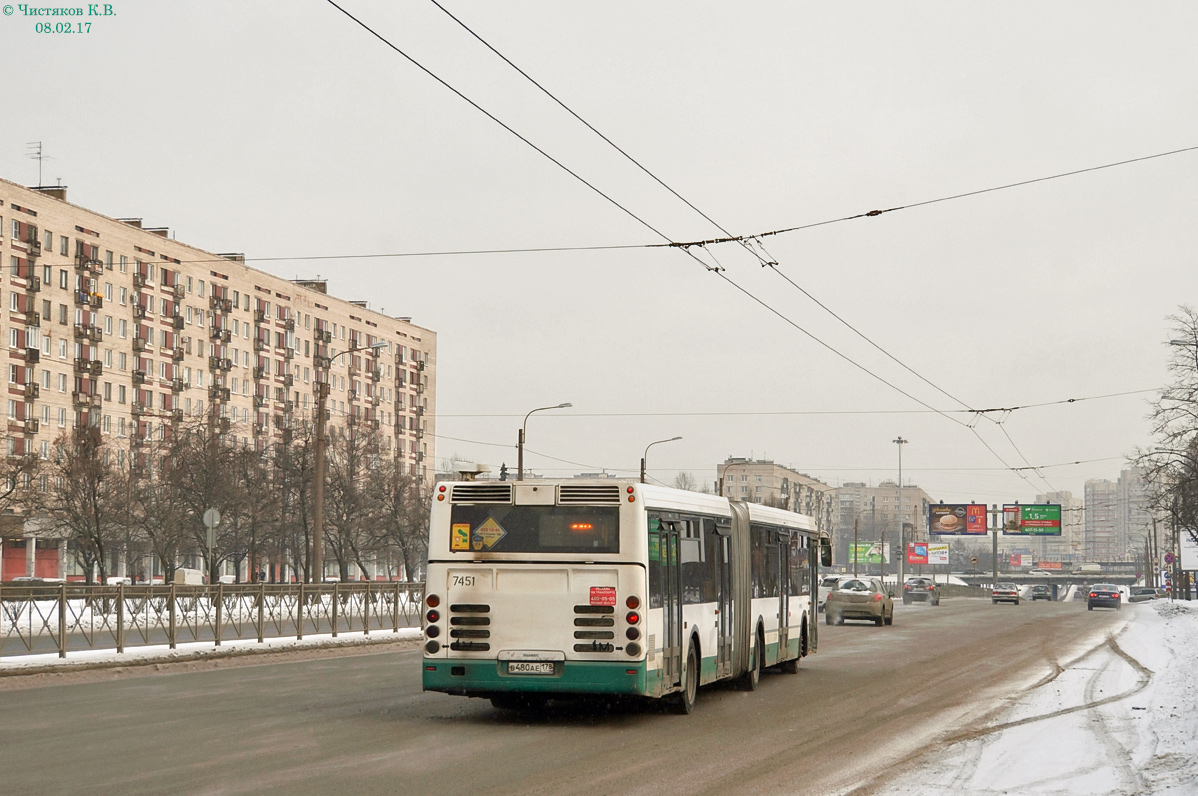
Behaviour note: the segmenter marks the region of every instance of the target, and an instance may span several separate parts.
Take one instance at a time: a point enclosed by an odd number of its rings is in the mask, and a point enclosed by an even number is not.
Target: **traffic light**
[[[506,481],[507,479],[508,471],[505,463],[503,463],[500,468],[499,475],[499,481]]]

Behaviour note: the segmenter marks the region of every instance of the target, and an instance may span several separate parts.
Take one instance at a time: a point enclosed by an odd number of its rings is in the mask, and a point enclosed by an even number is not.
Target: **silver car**
[[[828,593],[826,605],[826,624],[831,625],[842,625],[845,619],[857,619],[872,620],[877,626],[893,624],[894,603],[892,591],[877,578],[848,578],[840,581],[834,590]]]

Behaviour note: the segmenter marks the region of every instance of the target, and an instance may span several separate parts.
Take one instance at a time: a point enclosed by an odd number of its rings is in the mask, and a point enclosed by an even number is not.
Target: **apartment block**
[[[1121,551],[1116,526],[1118,511],[1117,488],[1115,483],[1105,479],[1089,479],[1084,484],[1085,527],[1084,544],[1084,553],[1086,561],[1095,562],[1109,562],[1116,561]]]
[[[731,498],[781,507],[814,517],[820,530],[828,531],[832,526],[834,511],[834,488],[812,477],[769,460],[758,460],[730,457],[717,466],[717,476],[722,495]]]
[[[888,540],[892,558],[900,553],[900,537],[907,540],[928,539],[928,513],[932,499],[924,490],[916,485],[906,484],[900,489],[896,480],[884,480],[875,486],[860,482],[847,482],[836,489],[836,512],[835,531],[832,539],[834,564],[841,567],[851,560],[849,551],[855,532],[859,542]]]
[[[66,202],[66,187],[28,188],[0,179],[0,339],[6,346],[6,454],[47,454],[55,438],[73,429],[93,428],[110,437],[135,443],[167,438],[173,427],[189,418],[209,418],[226,435],[247,445],[288,444],[298,423],[314,420],[320,383],[326,383],[330,427],[353,421],[380,433],[380,454],[392,456],[412,475],[431,478],[436,398],[436,334],[404,317],[392,317],[370,310],[365,303],[328,296],[324,281],[290,281],[250,267],[241,255],[212,253],[171,239],[166,228],[145,226],[140,219],[110,217]]]

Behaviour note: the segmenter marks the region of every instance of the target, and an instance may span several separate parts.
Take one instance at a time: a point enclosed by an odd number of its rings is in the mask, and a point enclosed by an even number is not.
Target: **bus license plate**
[[[550,661],[539,662],[533,661],[508,661],[508,674],[552,675],[554,672],[554,663]]]

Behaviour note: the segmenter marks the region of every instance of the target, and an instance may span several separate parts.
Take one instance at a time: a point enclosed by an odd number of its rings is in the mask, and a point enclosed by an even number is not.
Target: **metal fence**
[[[64,659],[69,651],[114,649],[120,654],[130,647],[162,645],[175,649],[181,643],[208,641],[219,647],[223,641],[276,638],[303,639],[305,635],[332,635],[389,631],[419,625],[423,593],[423,583],[352,583],[304,584],[129,585],[89,586],[68,584],[19,586],[0,585],[0,658],[54,652]]]

